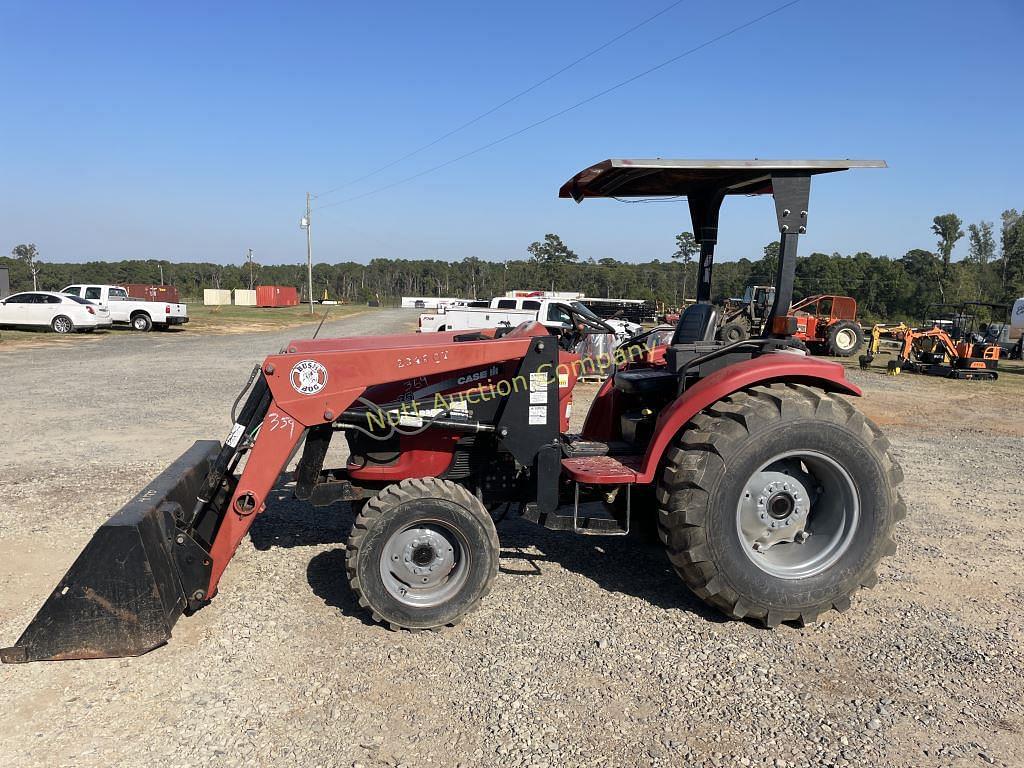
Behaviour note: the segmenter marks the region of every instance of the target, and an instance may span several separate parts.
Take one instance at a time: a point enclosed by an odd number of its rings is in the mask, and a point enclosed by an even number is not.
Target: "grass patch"
[[[905,371],[898,375],[917,379],[926,379],[936,381],[949,381],[958,386],[982,385],[1002,391],[1020,391],[1024,386],[1024,361],[1018,360],[1009,360],[1004,358],[999,360],[997,369],[998,377],[996,381],[977,381],[946,379],[940,376],[932,376]],[[887,375],[887,361],[894,359],[894,355],[884,354],[879,354],[875,358],[871,366],[868,370],[883,376]],[[849,358],[826,358],[840,363],[849,368],[859,368],[859,362],[856,355]]]
[[[360,305],[317,305],[312,316],[308,305],[279,308],[264,308],[237,306],[207,306],[199,305],[188,305],[189,323],[183,326],[174,326],[169,334],[204,334],[242,333],[275,330],[295,326],[318,324],[327,311],[326,322],[352,316],[363,312],[376,310]],[[0,351],[9,351],[87,342],[94,342],[124,334],[138,334],[126,325],[119,325],[111,329],[86,333],[58,334],[43,328],[36,330],[20,330],[0,329]],[[152,334],[163,335],[160,331],[153,330]]]
[[[183,328],[187,331],[222,333],[245,332],[276,329],[319,322],[327,311],[327,322],[372,310],[364,305],[316,305],[314,314],[310,313],[309,305],[275,308],[262,308],[231,305],[217,306],[207,306],[200,304],[188,304],[190,322]]]

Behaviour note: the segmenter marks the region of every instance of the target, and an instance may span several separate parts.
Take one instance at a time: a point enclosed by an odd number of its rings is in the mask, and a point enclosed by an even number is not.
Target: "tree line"
[[[356,262],[318,263],[313,266],[314,295],[358,304],[372,300],[393,304],[402,296],[433,296],[487,298],[515,289],[578,291],[593,297],[640,298],[675,308],[694,296],[698,247],[691,232],[678,234],[671,258],[638,263],[580,257],[554,233],[527,246],[528,259],[497,262],[471,257],[455,262],[436,260],[374,259],[365,265]],[[936,216],[933,222],[934,250],[915,248],[896,258],[864,252],[849,254],[815,252],[798,258],[794,291],[796,298],[819,293],[852,295],[865,319],[920,320],[929,304],[973,301],[1007,303],[1024,294],[1024,215],[1012,209],[1003,212],[998,233],[994,222],[982,221],[964,228],[961,219],[953,213]],[[293,285],[306,298],[307,277],[305,264],[268,265],[138,260],[67,263],[43,261],[34,244],[15,245],[9,257],[0,257],[0,266],[9,266],[12,291],[34,288],[56,290],[70,283],[164,283],[177,286],[184,299],[201,300],[203,288],[246,288],[256,285]],[[773,283],[778,257],[778,242],[766,244],[759,258],[715,263],[712,286],[714,301],[742,295],[747,285]],[[953,248],[966,236],[969,254],[962,260],[952,261]]]

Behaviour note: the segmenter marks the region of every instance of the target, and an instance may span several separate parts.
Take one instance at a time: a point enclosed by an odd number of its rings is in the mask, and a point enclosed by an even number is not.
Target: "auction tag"
[[[226,440],[227,445],[233,448],[237,447],[240,439],[244,433],[245,427],[241,424],[235,423],[229,435]]]

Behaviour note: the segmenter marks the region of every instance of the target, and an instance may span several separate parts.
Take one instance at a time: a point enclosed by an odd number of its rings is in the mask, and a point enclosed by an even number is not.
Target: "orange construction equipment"
[[[1001,350],[998,345],[972,342],[968,340],[954,341],[944,329],[937,326],[927,330],[908,329],[902,333],[902,345],[897,359],[888,362],[888,371],[894,376],[904,369],[916,372],[953,378],[994,380],[998,377],[997,368]]]
[[[852,297],[833,295],[813,295],[792,304],[789,314],[796,319],[796,331],[793,335],[813,347],[824,348],[829,354],[845,357],[851,356],[859,350],[864,342],[864,334],[857,320],[857,302]]]

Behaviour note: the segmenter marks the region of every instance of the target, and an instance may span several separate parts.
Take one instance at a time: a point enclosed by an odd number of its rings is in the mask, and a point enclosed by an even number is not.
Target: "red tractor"
[[[551,529],[609,535],[626,533],[635,517],[655,519],[670,560],[689,589],[730,617],[763,623],[810,622],[832,608],[844,610],[857,589],[875,584],[878,560],[894,552],[893,528],[907,511],[896,490],[902,474],[885,437],[848,399],[860,394],[840,365],[809,357],[789,314],[798,236],[806,229],[811,176],[858,167],[885,167],[872,161],[770,161],[608,160],[577,173],[559,191],[567,199],[686,195],[701,249],[698,302],[683,311],[670,344],[655,347],[638,340],[597,394],[580,435],[566,432],[580,361],[570,350],[583,334],[610,332],[603,319],[575,309],[562,340],[535,322],[498,330],[293,341],[260,364],[226,441],[199,441],[100,528],[14,646],[0,651],[3,662],[138,655],[166,642],[179,615],[197,611],[215,596],[224,570],[292,458],[302,449],[292,485],[295,497],[339,515],[351,503],[357,511],[347,546],[347,578],[362,607],[392,629],[425,630],[454,624],[481,603],[498,571],[499,539],[491,511],[513,503],[527,520]],[[719,209],[726,195],[773,194],[781,243],[774,305],[763,335],[732,344],[715,343],[716,311],[709,300]],[[328,446],[340,434],[349,444],[346,466],[324,469]]]

